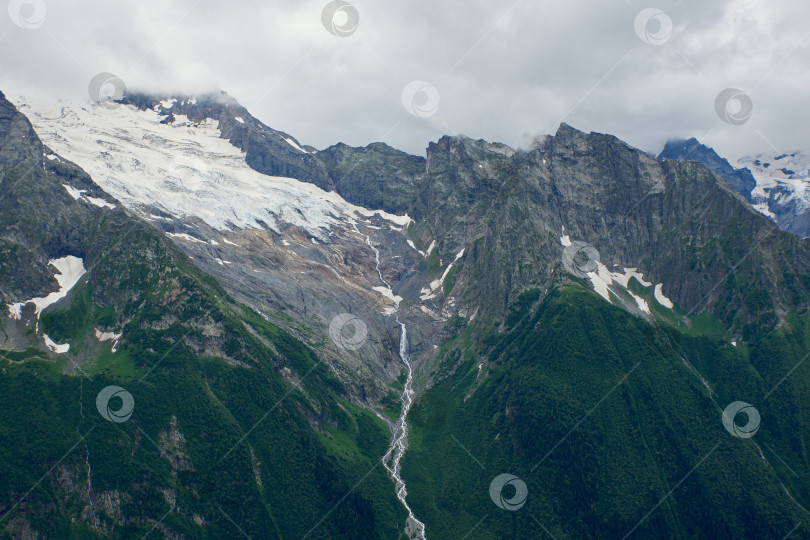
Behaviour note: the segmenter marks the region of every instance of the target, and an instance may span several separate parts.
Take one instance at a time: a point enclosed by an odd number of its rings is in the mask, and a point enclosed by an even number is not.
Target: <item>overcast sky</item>
[[[119,75],[130,88],[164,92],[226,90],[267,125],[294,134],[301,142],[322,148],[340,141],[357,146],[380,140],[421,156],[427,144],[445,134],[460,134],[523,146],[539,135],[553,133],[562,120],[581,130],[611,133],[647,151],[657,152],[668,138],[694,136],[730,157],[752,152],[810,150],[810,3],[803,0],[529,0],[500,2],[492,0],[355,0],[334,15],[334,36],[323,23],[324,0],[138,0],[11,0],[8,15],[0,13],[0,90],[10,95],[35,93],[88,100],[87,83],[100,71]],[[746,122],[745,97],[726,108],[736,125],[722,121],[715,109],[716,96],[727,88],[740,89],[754,106]],[[354,8],[360,22],[353,29]]]

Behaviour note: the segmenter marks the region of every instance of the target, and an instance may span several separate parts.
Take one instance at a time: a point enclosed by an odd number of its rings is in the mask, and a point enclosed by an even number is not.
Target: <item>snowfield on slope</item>
[[[618,296],[616,291],[618,287],[630,296],[634,301],[638,310],[649,315],[651,312],[649,304],[643,298],[629,290],[630,280],[634,278],[645,288],[650,288],[654,284],[645,280],[643,274],[636,268],[627,268],[616,266],[617,271],[613,271],[596,259],[594,269],[585,273],[587,276],[594,291],[610,303],[615,305],[610,295]],[[659,283],[654,286],[654,298],[659,305],[665,308],[674,309],[674,304],[663,292],[663,284]],[[574,245],[569,236],[565,234],[565,227],[562,226],[562,235],[559,239],[562,246],[566,249]],[[579,241],[579,245],[586,244]],[[578,249],[575,245],[574,249]]]
[[[150,219],[149,207],[159,208],[169,215],[185,218],[196,217],[218,230],[271,228],[278,233],[284,224],[299,227],[321,240],[327,240],[330,228],[338,223],[377,214],[401,227],[411,221],[407,216],[393,216],[380,211],[372,211],[350,204],[334,192],[327,192],[312,184],[289,178],[267,176],[251,169],[246,163],[242,152],[220,136],[217,121],[210,120],[197,124],[178,114],[174,124],[161,124],[162,117],[152,110],[141,111],[126,105],[102,106],[74,102],[17,98],[16,104],[32,123],[45,144],[58,154],[82,167],[99,185],[129,208]]]
[[[732,164],[737,168],[749,168],[757,183],[751,194],[758,203],[754,207],[772,219],[776,218],[769,209],[767,202],[773,189],[780,186],[787,192],[779,195],[776,202],[782,206],[795,200],[796,206],[796,211],[800,213],[810,208],[810,154],[803,152],[795,152],[788,154],[771,155],[761,154],[740,157]]]
[[[49,261],[49,265],[51,265],[58,271],[54,277],[59,285],[59,290],[51,293],[44,297],[33,298],[27,301],[10,304],[7,307],[11,318],[18,320],[22,318],[22,308],[28,303],[35,303],[35,314],[38,318],[42,311],[62,299],[66,297],[69,292],[86,272],[83,263],[82,259],[72,256],[69,256]]]

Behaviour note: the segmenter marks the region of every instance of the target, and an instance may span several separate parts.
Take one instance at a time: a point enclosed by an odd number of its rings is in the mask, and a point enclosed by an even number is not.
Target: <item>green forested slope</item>
[[[578,284],[562,281],[536,306],[537,291],[524,293],[502,333],[489,335],[478,350],[469,328],[443,346],[443,372],[456,367],[451,376],[441,376],[411,411],[413,430],[404,468],[413,507],[428,525],[428,536],[439,538],[547,538],[622,538],[630,532],[635,538],[781,538],[799,524],[799,531],[810,531],[810,516],[783,491],[782,481],[800,502],[806,502],[810,468],[803,448],[809,432],[802,420],[806,393],[802,386],[786,381],[766,400],[765,395],[800,358],[805,332],[777,332],[736,349],[720,334],[688,335],[669,327],[656,326],[608,304]],[[727,404],[737,400],[753,403],[763,416],[760,429],[752,439],[734,438],[723,426],[720,415]],[[501,473],[511,473],[525,482],[529,493],[524,507],[516,511],[500,510],[489,497],[490,482]],[[709,380],[711,394],[684,360],[684,356]],[[795,324],[804,329],[807,320],[797,319]],[[768,457],[765,463],[755,442]]]

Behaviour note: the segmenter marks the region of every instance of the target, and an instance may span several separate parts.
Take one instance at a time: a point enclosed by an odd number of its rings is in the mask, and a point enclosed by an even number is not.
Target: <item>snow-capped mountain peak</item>
[[[746,168],[752,172],[757,183],[752,195],[756,203],[755,207],[773,219],[783,228],[803,237],[810,236],[810,189],[810,153],[799,151],[788,153],[758,154],[740,157],[736,161],[736,167]]]
[[[130,105],[92,105],[59,101],[30,101],[20,98],[16,103],[37,128],[44,142],[58,154],[75,162],[88,172],[105,190],[146,219],[199,219],[215,230],[268,228],[278,233],[287,226],[299,227],[321,241],[328,241],[330,228],[342,221],[351,221],[358,215],[368,214],[367,210],[347,202],[335,192],[328,192],[312,184],[289,178],[269,176],[256,171],[246,164],[243,152],[224,139],[217,120],[190,121],[185,115],[172,115],[171,123],[155,109],[140,110]],[[162,100],[159,107],[172,107],[177,100]],[[407,218],[385,215],[402,225]],[[307,152],[291,138],[298,151]]]

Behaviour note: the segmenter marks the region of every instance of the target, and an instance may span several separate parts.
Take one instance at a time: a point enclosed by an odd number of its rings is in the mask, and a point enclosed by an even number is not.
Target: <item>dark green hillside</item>
[[[3,306],[0,316],[0,512],[0,530],[7,538],[38,534],[51,538],[138,538],[142,537],[233,538],[353,538],[397,538],[404,515],[380,460],[386,450],[390,429],[371,412],[356,406],[332,372],[307,345],[236,301],[155,229],[118,208],[105,210],[71,198],[62,183],[108,198],[82,171],[65,161],[44,159],[47,153],[25,118],[0,96],[0,289]],[[9,318],[5,304],[25,300],[57,287],[48,260],[69,255],[80,257],[88,271],[65,299],[45,311],[38,321],[28,309],[20,321]],[[105,419],[96,406],[97,395],[110,384],[123,388],[135,400],[131,417],[119,424]],[[70,344],[70,352],[56,356],[45,349],[43,332],[59,343]],[[97,328],[123,334],[114,353],[110,341],[99,342],[94,335]],[[109,404],[113,412],[123,405],[117,396]]]
[[[799,522],[801,531],[810,531],[810,516],[783,491],[782,482],[800,502],[807,505],[810,468],[803,448],[809,432],[802,419],[807,388],[786,382],[766,400],[765,394],[800,358],[806,332],[778,332],[736,349],[720,335],[687,335],[670,328],[657,327],[612,306],[579,285],[561,281],[538,305],[531,305],[537,294],[524,294],[505,332],[488,336],[481,357],[461,354],[469,347],[470,329],[443,346],[444,368],[456,367],[453,376],[441,377],[421,398],[411,413],[413,432],[404,468],[413,507],[428,525],[428,537],[442,538],[540,538],[549,537],[539,523],[557,538],[621,538],[632,531],[635,538],[782,538]],[[736,399],[755,404],[762,416],[761,427],[752,440],[735,438],[721,425],[722,408]],[[514,512],[499,509],[489,497],[490,482],[501,473],[511,473],[527,483],[528,497],[524,507]],[[681,358],[684,354],[711,383],[712,396]],[[769,466],[761,459],[756,442],[767,455]],[[804,329],[808,321],[798,318],[795,323]],[[798,369],[791,381],[800,381]]]

